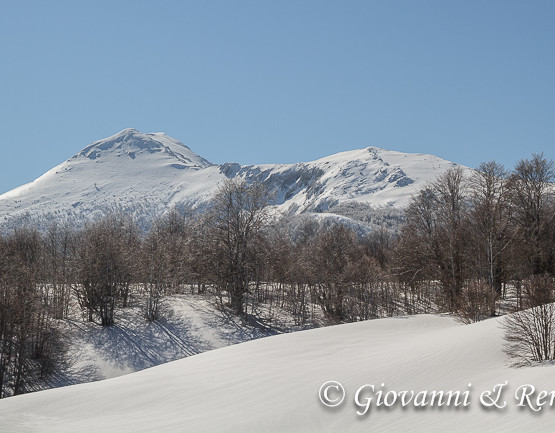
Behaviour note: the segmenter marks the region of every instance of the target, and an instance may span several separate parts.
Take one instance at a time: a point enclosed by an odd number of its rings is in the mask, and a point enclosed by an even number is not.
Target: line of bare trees
[[[67,318],[72,308],[82,312],[83,319],[107,326],[117,323],[117,312],[139,298],[147,320],[159,319],[162,301],[167,294],[183,292],[213,294],[220,307],[242,317],[259,314],[261,304],[265,315],[286,310],[298,324],[311,323],[317,315],[333,324],[403,314],[439,311],[456,312],[466,322],[478,321],[496,314],[496,300],[507,295],[507,287],[515,287],[520,309],[552,303],[555,297],[555,212],[553,163],[538,155],[519,162],[511,173],[495,162],[483,163],[471,177],[455,166],[413,197],[400,232],[394,235],[383,229],[364,237],[341,225],[324,228],[308,218],[292,237],[287,225],[268,210],[269,193],[263,185],[229,180],[222,185],[204,215],[175,208],[157,220],[146,234],[126,215],[109,215],[78,230],[54,224],[44,233],[24,227],[0,238],[0,397],[29,391],[34,380],[51,373],[64,347],[62,336],[56,330],[56,320]],[[552,346],[539,350],[529,349],[525,359],[554,351],[555,338],[547,337]],[[512,341],[517,348],[527,344],[515,333]],[[523,317],[520,328],[531,322]]]
[[[406,211],[406,222],[399,236],[396,251],[400,279],[412,285],[424,284],[437,280],[443,292],[445,309],[452,312],[464,307],[464,302],[476,296],[477,290],[488,296],[504,296],[508,284],[514,284],[518,289],[518,306],[524,306],[524,294],[520,289],[523,282],[535,275],[553,275],[555,262],[555,206],[553,184],[555,176],[552,162],[547,160],[541,155],[533,155],[532,159],[520,161],[512,172],[506,172],[504,168],[495,162],[481,164],[473,176],[466,178],[460,168],[451,169],[419,193]]]
[[[65,288],[48,284],[49,280],[56,271],[53,258],[48,253],[52,239],[49,233],[43,237],[36,231],[23,228],[15,230],[10,236],[0,238],[0,398],[9,395],[22,393],[28,390],[34,380],[43,378],[52,372],[58,357],[63,354],[63,343],[54,324],[54,319],[63,315]]]

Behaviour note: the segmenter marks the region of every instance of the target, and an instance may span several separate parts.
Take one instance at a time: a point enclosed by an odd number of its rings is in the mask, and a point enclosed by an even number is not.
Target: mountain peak
[[[125,134],[131,134],[140,133],[137,129],[133,128],[126,128],[121,131],[113,135],[115,136]]]
[[[111,136],[101,140],[95,141],[78,153],[74,158],[84,157],[93,160],[101,159],[106,160],[107,158],[127,156],[134,160],[138,157],[144,158],[156,154],[165,154],[177,160],[186,167],[203,168],[213,164],[196,154],[188,147],[179,141],[170,137],[164,133],[143,133],[133,128],[127,128]]]
[[[133,137],[144,135],[146,135],[141,133],[141,132],[134,128],[126,128],[104,139],[100,140],[98,140],[92,144],[102,141],[112,141],[120,139],[127,139]]]

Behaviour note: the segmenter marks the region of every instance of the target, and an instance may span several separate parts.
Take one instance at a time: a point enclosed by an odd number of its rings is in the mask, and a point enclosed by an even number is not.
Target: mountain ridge
[[[175,206],[185,206],[201,210],[207,205],[221,182],[227,179],[242,179],[249,183],[262,181],[274,194],[272,205],[276,211],[284,215],[299,215],[305,213],[327,213],[334,207],[344,203],[358,203],[384,209],[390,208],[401,209],[407,206],[412,195],[428,182],[456,164],[432,155],[402,153],[373,146],[342,152],[312,161],[287,164],[265,164],[243,165],[234,162],[217,165],[207,160],[179,141],[163,133],[142,133],[130,127],[107,138],[91,143],[66,161],[53,168],[32,182],[0,195],[0,223],[5,227],[24,223],[42,226],[54,219],[80,224],[115,208],[131,213],[143,225],[148,226],[150,221]]]

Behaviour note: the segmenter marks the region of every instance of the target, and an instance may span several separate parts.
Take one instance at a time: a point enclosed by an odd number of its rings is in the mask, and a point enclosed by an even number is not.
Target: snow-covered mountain
[[[147,225],[152,218],[163,213],[173,206],[183,205],[201,208],[207,204],[221,182],[227,178],[243,178],[249,182],[260,181],[265,183],[274,194],[273,204],[277,210],[287,215],[296,215],[309,212],[325,213],[335,206],[347,203],[361,203],[383,208],[403,208],[409,203],[411,196],[425,184],[455,164],[432,155],[409,154],[372,147],[340,153],[311,162],[291,164],[240,165],[236,163],[213,164],[195,153],[182,143],[162,133],[143,134],[134,129],[126,129],[110,137],[94,142],[65,162],[52,169],[34,181],[0,196],[0,224],[6,227],[27,222],[44,226],[52,219],[75,222],[91,219],[109,210],[117,209],[133,213],[140,222]]]

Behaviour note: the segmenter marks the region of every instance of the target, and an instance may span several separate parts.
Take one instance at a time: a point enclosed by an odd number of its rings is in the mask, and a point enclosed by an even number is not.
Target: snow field
[[[524,429],[540,432],[552,431],[555,424],[552,408],[548,407],[537,413],[526,407],[519,408],[513,394],[520,385],[531,384],[542,390],[555,390],[554,365],[515,369],[506,366],[498,320],[494,319],[471,325],[460,325],[451,318],[433,315],[422,315],[362,322],[275,336],[211,351],[114,379],[29,394],[0,401],[0,422],[5,432],[67,432],[100,430],[105,432],[178,431],[211,432],[426,432],[516,432]],[[363,385],[372,384],[379,388],[383,382],[388,390],[470,390],[470,405],[466,407],[371,407],[366,415],[358,416],[353,394]],[[342,406],[328,408],[320,402],[318,392],[321,385],[330,380],[341,382],[347,392]],[[509,384],[501,397],[508,403],[504,409],[486,409],[478,400],[482,393],[505,381]]]

